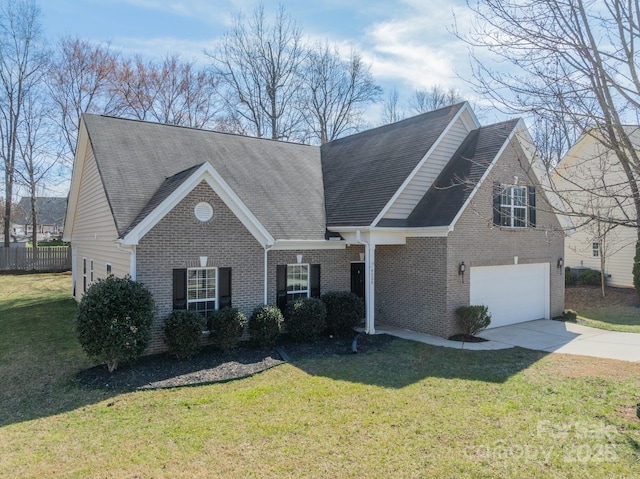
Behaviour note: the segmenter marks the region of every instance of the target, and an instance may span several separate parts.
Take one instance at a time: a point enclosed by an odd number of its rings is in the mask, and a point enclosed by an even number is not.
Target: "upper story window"
[[[495,225],[507,228],[524,228],[536,226],[535,195],[535,187],[531,186],[505,185],[494,183],[493,214],[493,221]]]
[[[592,257],[597,258],[601,257],[600,256],[600,246],[598,242],[593,242],[592,245]]]

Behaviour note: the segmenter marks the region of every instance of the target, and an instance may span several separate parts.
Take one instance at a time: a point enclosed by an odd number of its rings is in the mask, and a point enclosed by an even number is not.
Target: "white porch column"
[[[375,251],[375,244],[365,244],[365,261],[366,275],[365,292],[366,302],[365,309],[366,313],[365,328],[365,334],[375,334]]]

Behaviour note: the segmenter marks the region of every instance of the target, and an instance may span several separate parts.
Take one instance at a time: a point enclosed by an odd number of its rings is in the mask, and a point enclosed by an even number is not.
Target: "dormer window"
[[[524,228],[536,226],[535,195],[535,186],[502,185],[498,183],[494,183],[493,212],[493,224],[505,228]]]

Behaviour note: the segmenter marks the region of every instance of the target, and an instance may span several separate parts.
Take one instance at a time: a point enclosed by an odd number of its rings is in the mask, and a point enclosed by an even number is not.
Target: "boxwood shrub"
[[[327,309],[323,301],[318,298],[303,298],[287,304],[284,315],[286,330],[289,335],[294,341],[301,342],[313,342],[319,338],[326,328]]]
[[[246,323],[246,317],[239,309],[235,308],[226,307],[211,314],[210,319],[211,324],[210,329],[210,337],[213,344],[218,348],[224,351],[231,349],[236,346],[242,336],[244,327]]]
[[[590,269],[586,269],[578,272],[577,282],[582,285],[597,286],[601,286],[601,272],[597,270]]]
[[[155,310],[153,296],[141,283],[134,281],[128,276],[121,278],[110,276],[92,284],[82,298],[78,306],[75,323],[77,336],[82,347],[89,357],[99,362],[105,362],[111,373],[120,365],[130,363],[141,355],[151,338],[151,328]]]
[[[358,325],[364,316],[364,304],[362,299],[355,294],[347,291],[341,291],[337,292],[329,292],[322,295],[321,299],[325,304],[327,311],[327,328],[330,333],[336,335],[344,335],[353,333],[353,328]]]
[[[281,310],[275,306],[269,305],[263,305],[254,309],[250,317],[248,325],[248,331],[251,341],[256,345],[262,347],[271,347],[275,345],[281,333],[281,328],[284,320]]]
[[[194,311],[182,310],[175,310],[167,318],[163,329],[165,337],[165,341],[168,347],[168,353],[178,359],[185,359],[190,357],[197,353],[202,347],[202,333],[205,328],[205,319],[201,314]]]

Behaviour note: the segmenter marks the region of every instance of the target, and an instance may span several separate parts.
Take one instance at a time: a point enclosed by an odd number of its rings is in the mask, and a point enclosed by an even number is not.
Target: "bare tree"
[[[45,93],[44,88],[37,89],[33,88],[25,98],[18,144],[19,155],[22,161],[20,165],[16,165],[17,181],[26,187],[31,201],[31,210],[28,216],[31,220],[32,226],[32,243],[34,250],[34,258],[37,258],[38,232],[38,207],[37,203],[38,191],[43,189],[47,180],[53,180],[52,175],[55,171],[63,152],[58,152],[60,144],[56,140],[56,126],[52,120],[52,113],[50,105],[50,97]]]
[[[322,144],[337,138],[345,133],[358,131],[364,123],[364,110],[370,104],[378,100],[383,90],[374,82],[369,65],[365,64],[357,52],[352,51],[348,60],[343,60],[336,49],[327,44],[318,44],[310,50],[302,69],[304,84],[303,95],[300,107],[301,113],[313,136]]]
[[[259,137],[269,137],[273,139],[295,139],[300,136],[301,117],[296,105],[302,86],[300,70],[305,57],[301,30],[285,11],[280,7],[272,24],[265,17],[263,5],[259,5],[248,19],[239,13],[231,27],[224,35],[219,47],[214,51],[205,53],[212,59],[215,72],[218,74],[224,87],[223,100],[227,115],[235,123],[239,124],[241,129]]]
[[[57,122],[67,150],[66,157],[71,164],[75,150],[80,119],[83,113],[114,113],[113,96],[111,92],[111,85],[114,80],[118,55],[110,50],[109,46],[102,46],[80,39],[67,37],[60,40],[48,80],[49,90],[57,110]]]
[[[430,111],[449,106],[462,102],[463,100],[458,91],[453,88],[445,89],[439,85],[435,85],[428,89],[423,89],[415,90],[413,96],[409,101],[409,106],[412,111],[417,114],[425,113]]]
[[[40,83],[46,70],[48,56],[44,46],[38,19],[40,11],[34,0],[1,0],[0,5],[0,154],[3,160],[5,197],[4,220],[4,246],[9,247],[10,223],[16,161],[18,154],[18,137],[22,119],[25,100],[31,89]]]
[[[396,88],[394,87],[387,96],[383,105],[382,117],[381,119],[383,125],[393,123],[402,120],[404,117],[403,111],[399,105],[399,94]]]
[[[473,47],[487,50],[509,68],[501,70],[483,62],[481,56],[473,55],[475,86],[477,91],[501,107],[560,125],[581,135],[591,134],[607,149],[613,152],[624,174],[626,195],[632,206],[632,216],[600,217],[601,222],[627,225],[636,228],[640,241],[640,159],[625,123],[637,123],[640,109],[640,78],[636,56],[640,43],[640,3],[631,1],[607,0],[596,2],[577,0],[499,0],[486,0],[477,4],[469,4],[478,16],[474,32],[465,38]],[[590,193],[603,198],[606,194],[600,184]],[[581,213],[575,209],[575,214],[588,218],[594,211]],[[567,145],[556,145],[561,151]],[[581,187],[574,181],[574,188]]]

